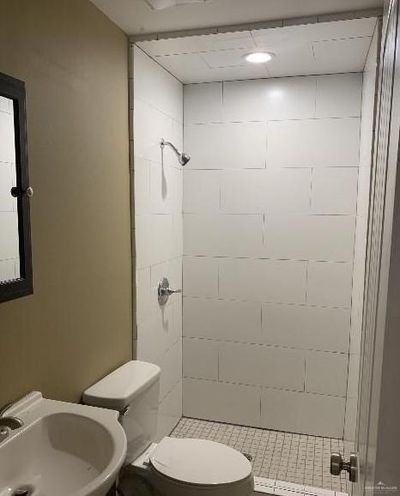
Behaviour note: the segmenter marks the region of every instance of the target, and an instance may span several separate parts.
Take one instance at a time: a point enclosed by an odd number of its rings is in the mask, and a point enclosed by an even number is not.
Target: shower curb
[[[255,477],[254,480],[255,483],[254,488],[254,492],[260,494],[267,494],[279,496],[348,496],[348,493],[320,488],[316,487],[297,484],[279,480],[260,477]]]

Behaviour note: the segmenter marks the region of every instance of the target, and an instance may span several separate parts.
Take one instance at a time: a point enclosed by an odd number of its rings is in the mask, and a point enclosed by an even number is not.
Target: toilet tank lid
[[[86,404],[99,407],[110,408],[121,411],[126,407],[142,392],[148,388],[159,379],[160,373],[160,367],[154,364],[140,361],[129,361],[87,389],[83,394],[83,400]]]

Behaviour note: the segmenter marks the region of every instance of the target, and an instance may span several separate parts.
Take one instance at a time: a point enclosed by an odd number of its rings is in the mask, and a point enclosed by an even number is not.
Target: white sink
[[[110,410],[44,399],[40,393],[34,392],[25,397],[6,412],[6,416],[16,416],[24,422],[24,426],[11,432],[8,438],[0,443],[0,496],[12,496],[25,488],[30,496],[105,496],[112,486],[124,461],[126,453],[126,438],[123,430],[118,421],[118,413]]]

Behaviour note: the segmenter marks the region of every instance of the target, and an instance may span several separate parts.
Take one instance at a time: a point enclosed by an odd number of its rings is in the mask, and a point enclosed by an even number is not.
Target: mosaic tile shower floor
[[[339,451],[347,455],[351,448],[349,444],[337,439],[275,431],[264,429],[240,426],[216,422],[186,418],[182,418],[171,434],[172,437],[183,438],[191,437],[211,440],[223,443],[252,456],[253,471],[256,477],[262,477],[322,488],[329,490],[350,493],[351,485],[344,474],[340,477],[333,477],[329,472],[330,455],[332,451]]]

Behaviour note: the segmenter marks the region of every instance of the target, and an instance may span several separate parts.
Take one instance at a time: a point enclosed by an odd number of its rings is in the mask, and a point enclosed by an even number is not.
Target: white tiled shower
[[[358,172],[362,76],[357,74],[185,85],[185,146],[194,156],[184,174],[184,414],[286,431],[343,437],[349,344],[351,296]]]
[[[372,138],[372,114],[368,105],[374,95],[374,81],[361,73],[263,79],[183,85],[135,45],[133,82],[133,128],[137,302],[137,358],[161,364],[162,371],[160,436],[168,434],[181,415],[243,425],[343,439],[353,439],[357,383],[357,340],[362,294],[362,270],[354,271],[354,261],[362,266],[368,198],[368,152],[360,164],[360,138],[367,150]],[[183,309],[180,296],[174,295],[163,309],[158,306],[155,288],[161,276],[168,276],[172,287],[183,288]],[[184,170],[166,149],[163,164],[159,139],[166,138],[192,156]]]
[[[156,289],[160,277],[167,276],[172,287],[180,288],[182,283],[182,256],[183,252],[182,235],[182,169],[167,149],[162,161],[159,143],[161,138],[170,139],[181,147],[183,143],[183,85],[136,47],[134,53],[134,79],[130,81],[134,95],[131,116],[134,121],[131,125],[135,137],[131,143],[134,154],[134,197],[136,257],[137,358],[158,364],[162,369],[160,392],[159,438],[163,436],[173,428],[182,414],[182,298],[178,295],[169,301],[165,307],[159,308]]]
[[[0,97],[0,135],[3,137],[0,141],[0,223],[3,233],[0,239],[0,281],[11,280],[19,277],[20,273],[19,262],[19,251],[18,220],[16,212],[17,206],[17,200],[9,194],[12,187],[16,185],[16,170],[14,146],[14,114],[11,100],[4,97]]]

